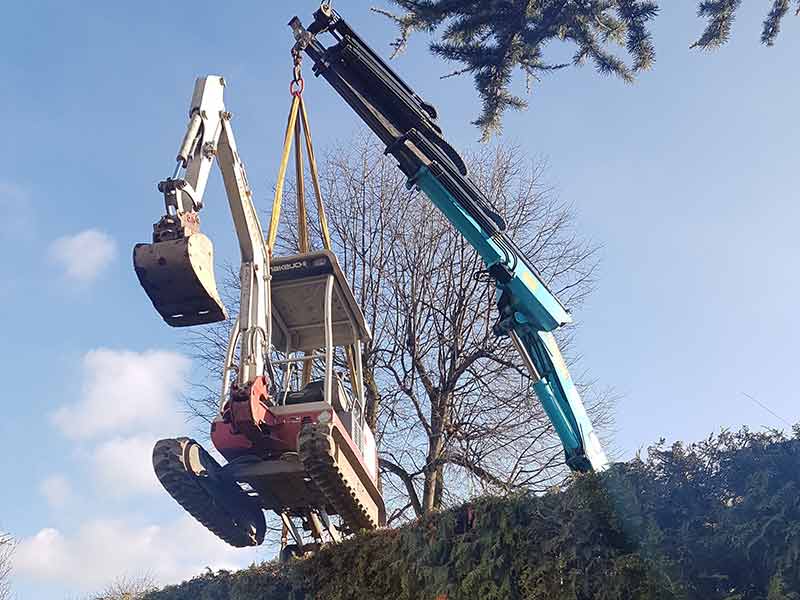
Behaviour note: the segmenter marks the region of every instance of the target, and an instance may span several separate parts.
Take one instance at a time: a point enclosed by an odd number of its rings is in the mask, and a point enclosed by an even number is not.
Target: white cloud
[[[105,233],[93,229],[89,229],[70,236],[65,236],[57,239],[50,245],[49,252],[50,260],[64,269],[64,273],[67,279],[79,283],[89,283],[97,278],[105,268],[109,265],[116,255],[116,245],[113,239]]]
[[[54,528],[44,528],[31,537],[22,539],[18,544],[14,558],[14,572],[17,577],[42,582],[52,582],[79,587],[84,590],[95,589],[121,576],[151,576],[160,584],[175,583],[199,574],[207,567],[214,569],[236,569],[252,562],[263,550],[238,550],[227,545],[187,515],[166,526],[150,525],[136,528],[126,521],[111,519],[93,519],[83,524],[71,535]]]
[[[51,475],[40,482],[39,489],[40,493],[44,496],[48,504],[53,508],[61,508],[70,502],[73,496],[72,488],[68,480],[63,475]]]
[[[128,437],[117,437],[100,444],[95,448],[92,461],[96,476],[105,490],[114,495],[123,495],[135,493],[165,493],[154,473],[152,465],[152,450],[158,438],[150,433]]]
[[[94,438],[106,434],[120,435],[132,430],[139,431],[173,432],[181,426],[181,411],[179,396],[185,390],[190,363],[189,359],[178,353],[156,350],[140,352],[100,348],[89,352],[83,357],[83,380],[82,397],[78,402],[58,408],[51,416],[52,421],[69,438]]]

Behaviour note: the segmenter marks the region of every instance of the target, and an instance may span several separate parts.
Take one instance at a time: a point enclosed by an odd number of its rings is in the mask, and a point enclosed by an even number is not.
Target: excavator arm
[[[240,305],[225,367],[224,391],[228,382],[227,373],[238,340],[241,359],[236,382],[241,388],[263,374],[269,366],[267,356],[271,331],[269,280],[269,253],[253,202],[244,167],[238,153],[231,125],[231,115],[225,108],[223,95],[225,83],[222,77],[211,75],[196,80],[189,112],[189,123],[177,155],[173,176],[159,183],[158,188],[164,195],[166,214],[154,225],[153,244],[137,244],[134,250],[135,269],[141,283],[157,310],[168,324],[177,327],[211,323],[226,319],[227,315],[216,288],[213,267],[213,252],[210,240],[199,231],[199,212],[203,207],[203,197],[214,161],[219,164],[240,249]]]
[[[608,462],[552,333],[557,328],[572,321],[569,313],[547,286],[540,274],[505,232],[505,224],[484,195],[469,178],[463,160],[444,138],[437,120],[436,109],[421,98],[368,46],[330,6],[324,1],[307,29],[296,16],[289,24],[296,40],[295,52],[304,52],[313,62],[314,74],[324,78],[386,146],[386,153],[393,156],[408,180],[408,186],[420,189],[478,252],[496,286],[499,317],[494,329],[496,335],[510,337],[529,373],[534,390],[563,444],[567,464],[575,471],[601,471],[608,467]],[[334,42],[326,47],[318,37],[329,33]]]

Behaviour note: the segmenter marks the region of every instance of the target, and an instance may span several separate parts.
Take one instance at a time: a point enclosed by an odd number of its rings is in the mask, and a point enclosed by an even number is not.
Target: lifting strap
[[[268,250],[272,257],[277,236],[281,210],[285,178],[294,138],[294,150],[297,204],[298,248],[300,253],[310,252],[310,245],[305,195],[304,166],[301,137],[304,139],[312,185],[314,191],[322,241],[324,248],[329,251],[333,251],[327,219],[320,186],[316,161],[308,118],[303,98],[304,81],[300,72],[301,54],[293,50],[294,76],[289,88],[292,99],[284,139],[268,231],[266,239]],[[349,373],[354,390],[361,386],[361,382],[356,381],[353,348],[348,346],[346,350]],[[303,361],[302,384],[309,384],[311,377],[311,361]]]
[[[293,138],[295,149],[295,167],[297,194],[298,239],[300,252],[309,252],[308,223],[305,202],[304,174],[301,141],[301,130],[305,143],[312,183],[314,191],[323,244],[326,250],[333,250],[319,180],[317,167],[307,114],[301,90],[292,90],[293,97],[287,124],[275,190],[269,227],[266,240],[270,253],[274,251],[281,211],[285,178],[290,156]]]

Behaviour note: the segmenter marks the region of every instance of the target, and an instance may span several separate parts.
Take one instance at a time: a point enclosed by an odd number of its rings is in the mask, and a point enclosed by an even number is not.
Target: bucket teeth
[[[159,481],[172,497],[197,520],[225,542],[235,547],[246,547],[259,545],[263,542],[266,526],[262,509],[234,482],[225,480],[218,476],[220,465],[196,442],[188,438],[160,440],[155,446],[153,452],[153,466]],[[193,470],[190,454],[196,452],[195,458],[202,464],[202,475],[196,474]]]

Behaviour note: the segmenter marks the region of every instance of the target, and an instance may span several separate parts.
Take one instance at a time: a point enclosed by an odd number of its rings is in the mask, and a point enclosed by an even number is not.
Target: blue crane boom
[[[323,2],[307,30],[296,16],[290,22],[296,41],[293,52],[297,58],[302,51],[312,60],[314,73],[324,78],[386,146],[386,154],[392,155],[407,178],[407,186],[419,188],[478,252],[496,286],[499,317],[493,329],[496,335],[510,337],[528,370],[536,394],[562,442],[568,467],[576,471],[601,471],[608,467],[608,461],[552,333],[557,328],[572,321],[570,314],[548,287],[536,269],[505,232],[506,224],[492,207],[486,197],[467,176],[467,169],[461,157],[444,138],[437,121],[436,109],[421,98],[368,46],[330,6],[330,2]],[[324,46],[317,37],[324,33],[331,34],[334,44]]]

